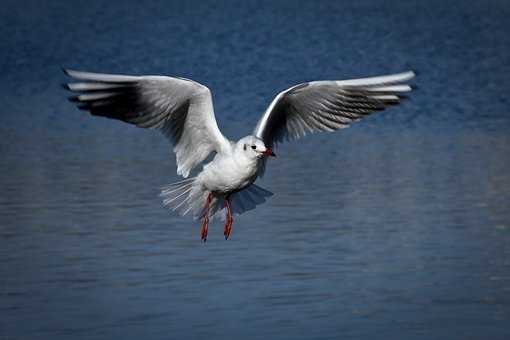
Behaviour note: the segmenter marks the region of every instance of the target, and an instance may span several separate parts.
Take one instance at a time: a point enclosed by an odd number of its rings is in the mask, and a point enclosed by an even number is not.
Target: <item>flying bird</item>
[[[276,145],[284,141],[297,139],[309,133],[321,131],[333,131],[344,128],[370,114],[400,102],[404,94],[413,89],[406,83],[416,75],[412,71],[376,77],[334,81],[314,81],[295,85],[281,92],[275,97],[261,117],[251,134],[236,141],[231,141],[221,133],[216,122],[211,92],[208,87],[187,78],[163,76],[137,76],[95,73],[64,69],[65,73],[77,82],[65,84],[65,88],[75,93],[69,100],[76,102],[79,109],[87,111],[94,115],[120,120],[144,128],[157,128],[172,142],[177,162],[177,173],[185,179],[164,187],[161,192],[164,205],[184,215],[191,213],[195,219],[201,219],[201,241],[207,241],[209,220],[220,210],[226,209],[224,235],[227,240],[231,235],[234,215],[253,209],[274,194],[254,184],[257,178],[263,176],[268,158],[276,156],[273,151]],[[190,177],[190,172],[207,158],[212,153],[216,154],[195,177]]]

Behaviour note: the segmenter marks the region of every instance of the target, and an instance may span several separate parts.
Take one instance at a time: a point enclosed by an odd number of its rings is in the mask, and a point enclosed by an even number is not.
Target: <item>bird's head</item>
[[[260,139],[254,136],[250,135],[245,137],[241,139],[237,142],[237,149],[248,157],[251,158],[257,158],[270,157],[268,156],[274,157],[276,156],[271,148],[265,146],[264,142]]]

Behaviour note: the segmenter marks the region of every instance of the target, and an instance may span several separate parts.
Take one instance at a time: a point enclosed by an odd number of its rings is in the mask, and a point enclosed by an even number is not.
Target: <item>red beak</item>
[[[267,148],[266,151],[265,151],[262,153],[266,156],[276,157],[275,153],[273,152],[271,148]]]

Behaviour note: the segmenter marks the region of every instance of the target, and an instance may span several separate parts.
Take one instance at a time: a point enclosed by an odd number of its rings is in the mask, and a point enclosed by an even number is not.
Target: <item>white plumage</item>
[[[404,84],[415,76],[412,71],[384,76],[338,81],[315,81],[296,85],[278,94],[261,117],[252,134],[234,142],[227,139],[220,131],[216,122],[210,89],[190,79],[162,76],[128,76],[65,70],[66,74],[79,82],[66,84],[67,89],[78,94],[69,99],[76,102],[79,108],[88,111],[92,114],[120,120],[145,128],[157,128],[173,142],[177,163],[177,173],[186,179],[162,189],[163,204],[183,214],[192,213],[194,217],[202,219],[201,239],[206,241],[209,218],[224,206],[228,209],[224,233],[226,239],[230,236],[233,216],[254,208],[265,201],[272,193],[253,184],[256,178],[263,175],[267,157],[274,155],[272,151],[276,144],[285,140],[299,138],[308,133],[319,131],[332,131],[343,128],[367,115],[398,103],[404,93],[411,91],[411,86]],[[196,177],[188,178],[190,172],[214,152],[214,159],[206,164]]]

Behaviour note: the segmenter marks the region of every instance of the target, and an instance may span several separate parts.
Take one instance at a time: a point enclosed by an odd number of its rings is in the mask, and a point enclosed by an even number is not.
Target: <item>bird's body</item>
[[[233,215],[253,209],[273,194],[253,183],[264,174],[267,158],[274,155],[272,148],[278,143],[288,139],[296,139],[310,132],[321,131],[332,131],[343,128],[369,114],[399,102],[401,93],[410,91],[412,87],[401,83],[414,77],[413,71],[386,76],[339,81],[317,81],[296,85],[278,94],[260,119],[252,134],[233,142],[222,135],[216,123],[210,89],[189,79],[158,76],[131,76],[103,74],[65,70],[69,76],[81,82],[66,85],[67,89],[80,94],[70,99],[78,103],[78,107],[95,115],[121,120],[142,127],[159,129],[173,142],[177,160],[177,173],[185,177],[183,181],[172,184],[162,189],[163,204],[184,214],[192,213],[194,217],[202,219],[201,238],[206,241],[209,219],[224,206],[227,210],[224,234],[227,239],[232,231]],[[216,154],[195,177],[188,178],[191,170],[204,161],[212,151]]]
[[[261,159],[246,156],[241,147],[236,143],[232,143],[232,149],[224,153],[216,154],[212,161],[203,166],[203,170],[198,174],[197,178],[208,191],[227,195],[243,189],[251,184],[256,180],[258,169],[261,163]]]

